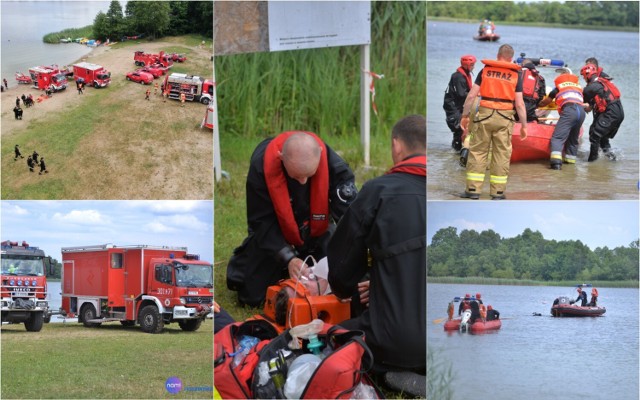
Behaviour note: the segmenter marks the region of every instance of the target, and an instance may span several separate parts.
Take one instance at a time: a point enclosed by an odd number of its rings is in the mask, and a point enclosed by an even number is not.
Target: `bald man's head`
[[[288,174],[291,178],[297,180],[300,184],[305,184],[309,178],[315,174],[319,164],[322,148],[315,138],[303,132],[293,134],[287,138],[279,155]]]

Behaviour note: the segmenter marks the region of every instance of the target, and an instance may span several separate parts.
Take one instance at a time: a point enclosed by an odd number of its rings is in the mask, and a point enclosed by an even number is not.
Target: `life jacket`
[[[454,307],[453,302],[449,302],[447,310],[448,318],[448,320],[452,320],[454,312]]]
[[[472,308],[471,307],[469,300],[464,300],[462,303],[462,310],[464,311]]]
[[[559,110],[561,110],[564,104],[571,103],[576,103],[580,104],[583,103],[583,95],[582,88],[579,84],[579,80],[578,76],[566,73],[558,76],[554,81],[556,87],[558,91],[557,95],[555,97],[556,104]]]
[[[539,99],[538,91],[540,87],[540,81],[538,78],[538,72],[525,68],[523,71],[523,97],[533,98],[536,102],[540,100]]]
[[[398,163],[387,172],[387,174],[394,173],[407,173],[420,176],[426,176],[426,155],[421,155],[417,156],[411,157]]]
[[[487,309],[485,305],[484,304],[480,304],[479,308],[480,312],[480,315],[483,320],[486,320],[487,314]]]
[[[465,70],[461,67],[459,67],[458,66],[457,71],[465,77],[467,82],[468,88],[470,90],[473,84],[470,74]]]
[[[518,80],[520,68],[517,64],[509,62],[493,60],[481,60],[485,66],[482,71],[482,80],[480,88],[480,96],[481,94],[480,106],[498,110],[510,110],[514,109],[515,92]]]
[[[286,175],[279,154],[287,138],[300,131],[289,131],[281,134],[274,138],[266,147],[264,157],[264,173],[269,195],[272,201],[283,236],[288,243],[300,247],[304,242],[300,235],[299,229],[291,205]],[[310,232],[312,237],[319,237],[327,231],[329,224],[329,173],[326,147],[320,138],[310,132],[301,132],[312,136],[323,149],[317,171],[313,176],[309,178],[311,195],[310,196]]]
[[[604,98],[597,94],[594,98],[595,102],[595,109],[599,114],[605,111],[608,105],[620,99],[620,91],[609,79],[599,76],[593,81],[601,83],[604,89]]]
[[[591,292],[592,296],[598,297],[598,290],[596,288],[592,288]]]

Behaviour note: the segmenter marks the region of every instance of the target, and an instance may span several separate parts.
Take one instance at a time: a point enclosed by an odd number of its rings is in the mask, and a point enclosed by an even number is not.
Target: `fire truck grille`
[[[187,297],[184,297],[185,300],[187,304],[208,304],[212,302],[212,297],[208,296],[191,296]]]

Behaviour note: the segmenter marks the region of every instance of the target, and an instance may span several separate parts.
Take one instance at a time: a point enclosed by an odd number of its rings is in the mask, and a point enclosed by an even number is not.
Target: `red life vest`
[[[569,103],[574,103],[583,104],[583,95],[581,86],[579,84],[579,78],[575,75],[565,73],[558,76],[554,81],[556,87],[558,91],[557,95],[555,97],[557,107],[561,110],[564,104]]]
[[[269,195],[274,206],[280,228],[286,241],[290,244],[297,246],[304,244],[291,206],[287,181],[283,165],[278,153],[282,150],[284,143],[288,137],[301,131],[289,131],[281,134],[274,138],[266,147],[264,157],[264,173]],[[318,237],[326,232],[329,224],[329,173],[326,146],[319,137],[310,132],[301,132],[312,136],[322,147],[320,161],[316,173],[309,178],[310,188],[310,232],[312,237]]]
[[[594,109],[599,113],[601,113],[605,111],[608,105],[615,101],[620,99],[620,91],[608,78],[598,77],[593,81],[601,83],[604,89],[604,97],[599,96],[601,95],[596,95],[594,99],[595,101],[595,105]]]
[[[472,81],[470,74],[461,67],[457,67],[457,72],[461,73],[466,79],[468,86],[468,90],[470,90],[473,84]]]
[[[396,173],[407,173],[419,176],[426,176],[426,155],[421,155],[417,156],[411,157],[398,163],[387,172],[387,174]]]
[[[540,81],[538,78],[538,73],[531,70],[527,68],[523,68],[523,90],[522,92],[524,97],[528,97],[538,101],[539,99],[538,91],[540,87]]]
[[[481,94],[480,106],[498,110],[510,110],[514,109],[515,92],[518,80],[520,68],[517,64],[509,62],[493,60],[481,60],[485,66],[482,71],[482,79],[480,87],[480,96]]]

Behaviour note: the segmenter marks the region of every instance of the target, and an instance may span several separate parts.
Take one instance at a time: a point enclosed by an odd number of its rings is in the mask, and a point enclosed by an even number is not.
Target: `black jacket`
[[[264,174],[264,155],[266,147],[273,138],[268,138],[259,144],[252,155],[246,183],[246,193],[248,236],[240,246],[236,248],[227,268],[227,285],[229,289],[238,291],[240,303],[257,306],[264,300],[267,287],[274,284],[280,279],[288,277],[287,264],[295,255],[303,259],[310,254],[317,260],[326,256],[326,245],[331,231],[335,226],[330,226],[330,231],[322,237],[316,238],[310,237],[307,227],[310,216],[310,183],[302,185],[287,176],[288,188],[294,214],[304,245],[294,248],[287,243],[280,228],[273,204],[269,194]],[[336,221],[342,216],[357,194],[354,175],[346,162],[325,144],[323,151],[327,151],[329,174],[329,199],[331,216]]]
[[[463,109],[464,103],[471,88],[468,85],[468,83],[464,75],[458,71],[457,71],[452,74],[444,96],[443,108],[448,117],[451,114],[461,114]]]
[[[370,300],[368,309],[358,318],[359,327],[365,331],[367,343],[372,350],[376,363],[407,368],[424,368],[426,363],[426,177],[402,173],[393,173],[376,178],[366,183],[338,225],[328,247],[329,281],[333,292],[340,298],[347,298],[357,293],[357,284],[366,273],[370,274]],[[369,253],[372,265],[368,266]]]

